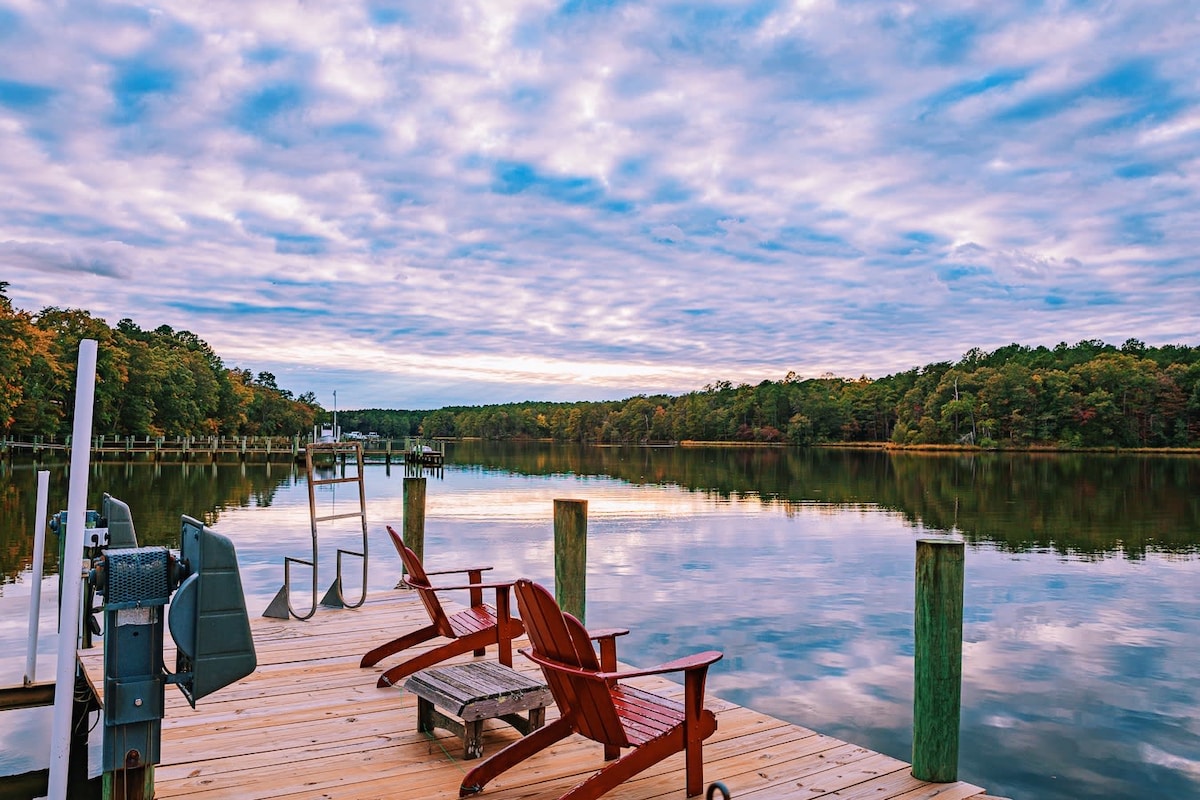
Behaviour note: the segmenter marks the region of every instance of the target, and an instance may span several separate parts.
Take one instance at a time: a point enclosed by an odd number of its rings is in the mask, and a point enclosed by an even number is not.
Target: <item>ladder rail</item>
[[[358,608],[365,603],[367,591],[368,559],[368,526],[367,522],[363,451],[360,442],[337,442],[333,443],[308,443],[305,447],[305,463],[310,517],[311,559],[284,556],[284,584],[265,612],[263,616],[286,619],[290,616],[305,621],[314,615],[319,605],[342,608]],[[362,542],[360,551],[336,548],[336,576],[325,596],[318,601],[318,560],[319,540],[318,523],[351,518],[360,519]],[[318,513],[316,491],[317,486],[358,483],[358,511],[322,515]],[[291,602],[291,568],[293,564],[309,567],[311,572],[311,605],[303,613],[294,608]],[[316,453],[331,455],[336,470],[339,459],[353,454],[356,474],[348,478],[344,473],[345,463],[343,459],[343,475],[335,478],[315,478],[314,457]],[[352,603],[346,599],[343,589],[343,565],[345,557],[358,558],[361,564],[360,596]]]
[[[360,552],[337,547],[335,579],[320,603],[332,607],[357,608],[365,604],[367,587],[368,545],[368,528],[367,524],[363,450],[360,441],[328,443],[311,443],[306,445],[306,466],[309,497],[310,524],[315,544],[318,536],[318,522],[359,517],[361,527],[362,541]],[[335,485],[356,482],[358,486],[358,511],[323,515],[317,513],[315,488],[321,485]],[[340,456],[354,455],[355,475],[349,478],[343,473],[340,477],[329,479],[315,479],[313,461],[313,452],[327,452],[332,454],[335,470]],[[344,592],[343,556],[359,558],[361,566],[360,595],[354,603],[347,600]]]

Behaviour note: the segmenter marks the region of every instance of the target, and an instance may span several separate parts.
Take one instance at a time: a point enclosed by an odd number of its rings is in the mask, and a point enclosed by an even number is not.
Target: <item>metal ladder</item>
[[[305,457],[312,543],[311,560],[284,556],[284,583],[262,616],[285,619],[291,616],[304,620],[311,618],[319,605],[337,608],[358,608],[366,601],[368,541],[362,447],[358,441],[348,442],[323,442],[306,444]],[[361,552],[337,548],[335,579],[319,603],[317,599],[318,585],[317,567],[318,549],[318,523],[357,517],[361,522],[362,538]],[[320,486],[353,483],[358,487],[358,511],[320,515],[317,509],[316,488]],[[290,603],[291,567],[293,563],[309,567],[311,571],[311,605],[306,614],[298,613]],[[348,602],[343,593],[343,556],[359,557],[362,567],[360,596],[356,602]],[[342,475],[331,478],[318,478],[314,467],[314,455],[329,455],[336,471],[341,461]],[[349,476],[343,474],[351,463],[356,472]]]

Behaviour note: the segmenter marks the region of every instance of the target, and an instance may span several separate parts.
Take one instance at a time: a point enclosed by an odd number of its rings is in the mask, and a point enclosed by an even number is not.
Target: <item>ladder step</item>
[[[356,483],[360,481],[360,477],[343,477],[345,478],[321,479],[312,480],[311,485],[316,486],[332,484],[349,483],[353,482]]]
[[[351,512],[347,513],[337,514],[332,515],[315,517],[313,519],[314,522],[321,522],[349,518],[361,518],[365,516],[363,513],[357,512]]]

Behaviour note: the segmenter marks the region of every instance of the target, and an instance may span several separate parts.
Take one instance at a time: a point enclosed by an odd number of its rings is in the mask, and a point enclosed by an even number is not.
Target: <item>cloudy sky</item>
[[[604,399],[801,374],[881,375],[1014,342],[1033,345],[1094,339],[1200,344],[1200,10],[1194,0],[1117,0],[1113,2],[806,0],[661,2],[554,0],[89,2],[0,0],[0,277],[18,308],[81,307],[107,320],[190,330],[209,342],[230,366],[275,372],[282,386],[340,406],[417,408],[534,399]]]

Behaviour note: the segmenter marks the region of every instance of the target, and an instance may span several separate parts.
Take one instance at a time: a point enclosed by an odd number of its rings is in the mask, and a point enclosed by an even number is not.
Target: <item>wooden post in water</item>
[[[425,508],[426,504],[426,478],[406,476],[403,480],[403,496],[404,506],[403,529],[403,539],[406,546],[413,550],[419,560],[424,561]]]
[[[916,544],[914,699],[912,774],[916,779],[934,782],[951,782],[957,780],[961,695],[964,564],[964,542],[950,539],[919,539]]]
[[[554,510],[555,595],[557,602],[563,610],[569,612],[581,621],[585,621],[586,591],[587,500],[554,499]]]

